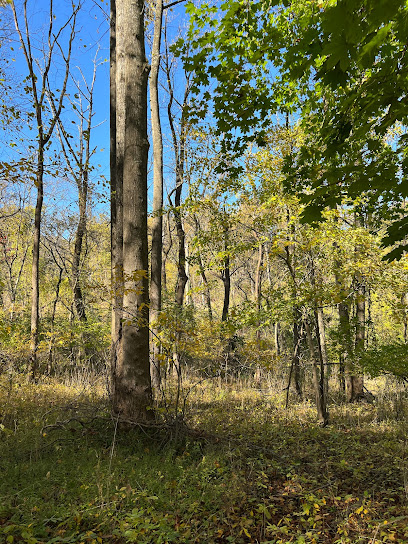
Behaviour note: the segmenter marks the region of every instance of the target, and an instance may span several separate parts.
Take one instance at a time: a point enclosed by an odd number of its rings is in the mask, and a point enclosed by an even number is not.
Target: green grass
[[[408,542],[408,469],[406,408],[404,398],[390,396],[376,405],[331,405],[331,425],[323,429],[317,426],[312,403],[297,404],[285,412],[279,395],[264,395],[241,386],[201,385],[192,391],[187,416],[187,424],[198,432],[173,434],[163,429],[119,431],[109,415],[109,409],[103,390],[68,386],[55,382],[32,385],[2,380],[0,384],[0,543],[139,543],[287,543]]]

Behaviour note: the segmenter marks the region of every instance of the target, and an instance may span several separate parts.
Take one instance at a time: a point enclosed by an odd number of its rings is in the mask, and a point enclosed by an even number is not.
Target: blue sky
[[[95,212],[108,211],[108,201],[109,191],[107,186],[99,183],[109,177],[109,2],[101,0],[85,0],[77,18],[77,30],[72,54],[71,71],[73,78],[79,81],[83,78],[91,80],[95,58],[98,64],[94,95],[94,126],[91,136],[91,145],[95,147],[93,180],[97,189],[102,195],[95,204]],[[49,18],[49,0],[28,0],[28,17],[31,41],[34,54],[38,59],[42,59]],[[29,97],[25,98],[22,90],[24,86],[23,80],[29,72],[16,33],[11,32],[2,45],[3,57],[11,60],[8,74],[18,87],[18,92],[23,96],[18,99],[29,106]],[[58,180],[48,179],[45,188],[45,204],[52,207],[64,206],[74,213],[76,209],[74,189]],[[21,126],[18,134],[2,133],[2,156],[11,156],[17,152],[21,155],[27,154],[27,146],[32,135],[26,126]],[[166,175],[170,187],[173,182],[171,169],[173,158],[173,150],[165,143],[170,141],[166,112],[166,97],[163,90],[161,94],[165,148]],[[66,22],[71,12],[71,4],[69,0],[54,0],[54,27],[56,31]],[[171,41],[185,24],[184,6],[182,3],[169,13],[169,36]],[[64,65],[61,56],[57,54],[51,68],[50,75],[51,84],[57,89],[61,87],[64,70]],[[75,138],[75,117],[67,99],[63,117],[67,128]],[[175,89],[182,92],[184,81],[182,74],[176,73]],[[15,1],[21,24],[22,22],[22,0]],[[68,91],[72,100],[77,91],[71,82]],[[64,48],[67,44],[67,30],[60,41]],[[18,146],[10,147],[10,143],[16,142]],[[147,55],[149,56],[149,47],[147,39]]]

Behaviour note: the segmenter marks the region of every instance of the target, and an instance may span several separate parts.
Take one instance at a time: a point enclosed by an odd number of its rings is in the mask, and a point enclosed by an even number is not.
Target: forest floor
[[[257,391],[238,384],[202,383],[191,390],[186,417],[187,428],[180,424],[164,428],[120,430],[110,416],[106,393],[102,386],[79,383],[63,384],[53,379],[31,386],[16,378],[3,377],[0,382],[0,543],[88,543],[187,544],[237,543],[349,543],[408,542],[408,401],[402,393],[390,393],[372,404],[345,405],[330,399],[330,426],[321,429],[316,423],[315,409],[311,402],[293,405],[285,411],[283,393],[275,394],[273,389]]]

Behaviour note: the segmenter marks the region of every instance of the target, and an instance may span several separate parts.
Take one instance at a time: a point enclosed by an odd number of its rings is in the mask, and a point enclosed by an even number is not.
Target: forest
[[[408,61],[408,4],[403,0],[227,0],[213,3],[185,0],[0,0],[0,459],[0,544],[229,544],[292,544],[408,543],[408,182]]]

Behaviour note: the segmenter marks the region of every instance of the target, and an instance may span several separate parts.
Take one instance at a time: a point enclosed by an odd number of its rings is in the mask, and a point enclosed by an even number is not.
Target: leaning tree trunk
[[[162,260],[163,238],[163,145],[159,106],[158,85],[158,79],[160,63],[160,55],[163,9],[163,0],[156,0],[153,44],[152,49],[152,62],[150,78],[150,100],[153,152],[153,204],[151,258],[150,312],[151,322],[151,343],[152,347],[151,376],[154,389],[158,390],[160,386],[160,342],[158,321],[162,307]]]
[[[117,89],[121,82],[120,78],[124,77],[124,117],[123,180],[123,270],[124,280],[122,333],[118,341],[113,382],[113,411],[121,419],[140,422],[150,420],[153,416],[151,409],[152,398],[149,357],[149,325],[147,211],[147,170],[148,148],[147,121],[147,87],[149,68],[145,57],[144,34],[144,0],[117,0],[116,5],[117,75]],[[118,102],[117,109],[123,105]]]

